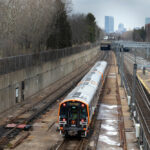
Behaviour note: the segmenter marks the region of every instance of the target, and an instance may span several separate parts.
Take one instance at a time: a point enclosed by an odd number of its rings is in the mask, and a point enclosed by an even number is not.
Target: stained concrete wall
[[[55,61],[50,61],[38,66],[34,66],[30,67],[30,65],[28,68],[20,70],[3,75],[0,76],[0,112],[2,112],[8,109],[16,104],[16,103],[26,99],[39,91],[45,88],[54,82],[60,79],[66,75],[70,73],[82,65],[89,62],[93,58],[99,53],[99,49],[100,48],[97,47],[81,52],[70,56],[59,59]]]

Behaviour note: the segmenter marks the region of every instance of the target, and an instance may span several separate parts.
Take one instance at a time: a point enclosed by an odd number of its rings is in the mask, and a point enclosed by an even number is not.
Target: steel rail
[[[67,92],[70,88],[69,89],[70,85],[66,90],[62,87],[67,87],[65,82],[64,86],[59,88],[58,90],[63,90],[63,92],[62,92],[55,98],[50,102],[48,100],[37,103],[40,105],[44,105],[39,109],[34,109],[36,110],[32,112],[34,113],[32,114],[27,118],[25,118],[25,119],[21,121],[17,118],[19,118],[19,116],[16,118],[15,119],[16,122],[20,122],[12,129],[11,129],[5,133],[4,134],[0,139],[0,147],[4,147],[10,140],[10,139],[14,137],[15,136],[10,134],[13,134],[15,132],[19,132],[21,131],[17,129],[17,127],[18,125],[31,122],[36,118],[49,107],[53,104],[56,100],[57,99]],[[71,78],[71,81],[75,78],[76,78],[77,81],[74,83],[76,83],[83,77],[85,73],[87,73],[89,69],[93,64],[93,63],[91,64],[84,70],[79,74],[81,75]],[[106,53],[105,53],[98,59],[103,59],[105,57]],[[69,79],[69,81],[67,83],[72,85],[72,82],[71,83]],[[30,110],[24,111],[26,112],[31,111],[33,110],[28,109]],[[33,108],[38,106],[36,105],[31,108],[34,110]]]
[[[143,105],[143,101],[142,101],[142,103],[141,100],[144,100],[143,99],[143,96],[141,92],[138,94],[140,95],[137,95],[136,96],[136,102],[135,100],[136,106],[139,108],[137,108],[139,111],[141,118],[143,121],[142,123],[141,121],[141,123],[145,132],[145,129],[148,133],[148,135],[146,134],[146,136],[145,136],[148,144],[149,146],[150,149],[150,128],[150,124],[148,124],[144,114],[144,110],[146,106],[147,107],[146,101],[145,103],[144,101],[145,107],[144,108],[139,104],[139,100]],[[125,80],[127,81],[130,91],[132,91],[132,86],[131,82],[132,84],[132,79],[131,75],[127,74],[125,78],[127,78]],[[139,87],[139,86],[135,88],[139,91],[141,90],[139,88]],[[144,94],[145,96],[147,95],[145,94]],[[148,112],[147,115],[149,115]],[[142,88],[144,87],[140,87],[141,88]],[[140,98],[138,97],[139,96],[140,96]],[[141,84],[140,86],[142,86]],[[149,136],[148,138],[147,136],[148,136]]]
[[[93,133],[94,127],[96,120],[96,115],[98,112],[98,106],[100,105],[97,105],[97,107],[95,111],[96,113],[94,115],[91,123],[90,128],[91,129],[89,133],[89,137],[87,139],[83,138],[74,140],[71,139],[73,138],[65,138],[60,144],[57,148],[56,150],[67,150],[65,149],[70,150],[82,150],[87,149],[88,145],[88,140],[92,137],[90,137]],[[104,57],[103,55],[103,60],[107,60],[109,57],[109,63],[111,59],[110,55],[108,55],[105,53]],[[109,65],[106,70],[106,73],[105,74],[107,75],[109,71],[110,67]],[[106,78],[105,76],[104,80],[104,82]],[[105,85],[105,82],[104,83]],[[72,146],[73,145],[75,146]]]

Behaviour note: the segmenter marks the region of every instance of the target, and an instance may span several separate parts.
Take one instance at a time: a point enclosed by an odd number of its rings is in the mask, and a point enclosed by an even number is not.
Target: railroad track
[[[98,131],[100,128],[99,129],[100,123],[97,119],[97,116],[99,111],[99,107],[101,100],[102,99],[99,99],[96,110],[95,109],[95,114],[92,119],[91,125],[90,126],[90,130],[88,136],[88,138],[79,138],[75,137],[65,138],[62,142],[56,149],[57,150],[89,150],[93,148],[90,148],[89,143],[92,138],[93,138],[98,141]],[[103,60],[109,60],[109,67],[107,68],[106,75],[108,74],[110,68],[110,64],[111,60],[110,54],[108,55],[104,55]],[[95,125],[98,124],[96,129],[95,130]],[[98,94],[102,94],[101,92]],[[54,148],[51,149],[54,150]],[[95,146],[94,148],[96,148]],[[105,85],[105,82],[104,83]]]
[[[119,86],[117,81],[117,77],[116,80],[116,85],[117,101],[117,105],[119,105],[118,111],[119,113],[118,112],[118,117],[120,121],[119,125],[118,128],[119,126],[120,137],[120,141],[122,141],[122,145],[119,147],[123,147],[124,150],[128,149],[127,148],[126,141],[126,139],[124,131],[124,121],[122,119],[122,110],[120,106],[121,106],[120,97],[119,90]],[[89,146],[87,147],[91,150],[96,150],[98,142],[99,136],[100,136],[99,132],[100,134],[100,129],[102,121],[103,120],[97,120],[97,118],[96,116],[94,122],[93,120],[93,125],[95,129],[94,128],[94,132],[92,136],[91,141],[97,141],[93,144],[96,146]],[[98,103],[99,107],[101,103],[101,98],[103,98],[105,92],[104,92],[105,90],[109,93],[111,89],[109,89],[105,86],[107,86],[107,81],[109,77],[107,76],[109,73],[111,69],[111,67],[115,65],[115,59],[114,61],[112,56],[108,58],[108,64],[109,64],[108,66],[106,78],[104,84],[100,97],[99,104]],[[100,109],[97,109],[97,114],[99,110]]]
[[[140,117],[141,124],[144,130],[144,132],[146,136],[147,142],[150,148],[150,118],[149,120],[150,112],[150,102],[148,96],[149,98],[149,96],[147,92],[146,93],[142,85],[138,80],[136,77],[136,92],[135,99],[136,99],[135,101],[136,109]],[[132,82],[133,78],[131,74],[131,73],[128,72],[126,68],[125,69],[125,81],[129,90],[128,90],[131,96],[132,90]]]
[[[93,64],[95,62],[92,62],[89,66],[87,65],[85,69],[77,76],[76,77],[72,77],[71,80],[67,81],[61,88],[59,88],[53,92],[47,97],[41,101],[37,102],[36,104],[29,108],[24,111],[16,117],[12,119],[9,123],[14,123],[17,125],[14,128],[10,129],[6,129],[4,124],[3,129],[3,133],[1,133],[0,140],[0,148],[2,148],[9,143],[10,140],[12,139],[22,131],[22,129],[18,129],[18,126],[23,124],[27,125],[28,124],[32,125],[32,122],[37,118],[43,113],[46,112],[47,108],[48,108],[56,102],[56,100],[68,92],[72,86],[76,84],[86,73]],[[104,58],[106,54],[103,54],[100,59],[102,59]],[[28,127],[30,127],[29,125]]]
[[[65,139],[58,147],[57,150],[84,150],[86,146],[86,144],[88,140],[84,138],[80,139],[81,138],[70,138],[72,139],[67,140],[69,139]]]

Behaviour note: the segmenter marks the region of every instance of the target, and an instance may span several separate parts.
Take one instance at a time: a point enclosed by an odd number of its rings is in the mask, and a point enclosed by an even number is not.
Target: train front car
[[[61,134],[68,135],[74,135],[78,134],[82,136],[85,136],[85,131],[87,130],[88,120],[87,104],[84,103],[76,100],[69,100],[67,101],[62,103],[60,107],[60,111],[59,122]]]
[[[60,104],[59,107],[59,115],[58,113],[59,119],[58,117],[59,126],[61,134],[66,135],[74,135],[78,134],[82,137],[86,137],[88,131],[90,127],[90,123],[96,107],[99,95],[99,90],[102,86],[103,82],[103,77],[107,66],[107,62],[103,61],[100,61],[95,64],[93,68],[89,71],[79,83],[67,96]]]

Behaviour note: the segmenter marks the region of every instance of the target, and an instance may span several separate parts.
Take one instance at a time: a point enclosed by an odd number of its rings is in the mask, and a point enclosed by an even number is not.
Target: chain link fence
[[[68,48],[60,49],[45,51],[38,53],[31,54],[25,55],[14,56],[0,59],[0,75],[5,74],[18,70],[31,66],[39,65],[46,62],[51,61],[52,61],[68,56],[84,51],[88,49],[90,49],[99,45],[99,43],[97,43],[93,44],[84,46],[80,46]]]

